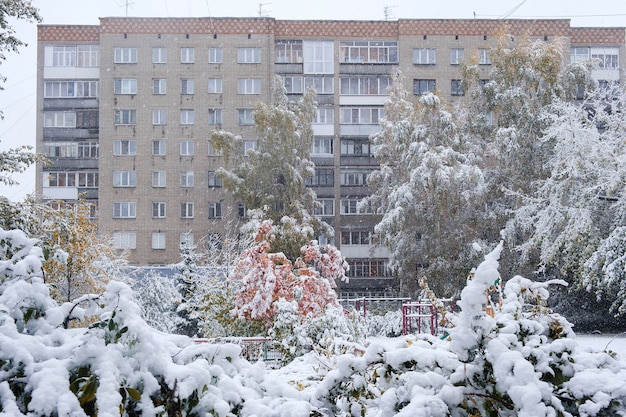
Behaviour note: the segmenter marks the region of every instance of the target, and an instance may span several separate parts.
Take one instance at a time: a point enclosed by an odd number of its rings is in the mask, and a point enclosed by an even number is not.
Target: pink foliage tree
[[[236,296],[234,313],[241,319],[262,320],[270,328],[278,312],[273,303],[279,300],[297,301],[299,317],[316,316],[323,312],[327,305],[337,305],[336,280],[347,281],[345,273],[348,266],[338,249],[330,245],[320,245],[315,241],[311,241],[301,249],[302,256],[292,262],[282,253],[273,253],[269,252],[274,236],[272,232],[272,221],[263,221],[256,233],[255,238],[256,245],[244,251],[242,257],[231,276],[240,286]]]

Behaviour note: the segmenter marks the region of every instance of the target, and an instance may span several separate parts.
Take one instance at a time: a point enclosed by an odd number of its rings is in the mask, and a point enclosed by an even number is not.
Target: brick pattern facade
[[[95,43],[99,42],[100,30],[100,26],[78,25],[39,25],[37,29],[38,31],[37,36],[39,42],[76,42]]]
[[[397,21],[315,21],[277,20],[269,18],[102,18],[100,26],[38,25],[38,41],[56,41],[97,42],[100,34],[148,34],[152,33],[173,34],[271,34],[276,37],[321,38],[395,38],[401,36],[447,36],[494,36],[502,32],[519,36],[544,37],[564,36],[570,38],[572,44],[600,45],[605,44],[621,45],[625,42],[626,32],[625,28],[572,28],[568,19],[549,20],[508,20],[504,21],[483,19],[466,20],[454,19],[401,19]]]

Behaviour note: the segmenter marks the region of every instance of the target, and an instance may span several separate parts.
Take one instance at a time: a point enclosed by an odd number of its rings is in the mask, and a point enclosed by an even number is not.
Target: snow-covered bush
[[[383,315],[368,314],[366,319],[367,331],[367,335],[370,337],[396,337],[401,336],[403,331],[402,324],[402,312],[398,310],[393,311],[389,311]]]
[[[301,356],[309,352],[314,351],[326,357],[331,358],[342,354],[359,352],[364,349],[366,331],[365,324],[359,315],[355,312],[349,313],[334,305],[328,305],[322,315],[309,315],[304,318],[299,317],[298,306],[295,301],[289,302],[282,299],[275,303],[278,314],[274,322],[274,326],[270,329],[269,334],[275,341],[275,348],[282,353],[282,361],[286,364],[296,357]]]
[[[463,290],[460,301],[461,313],[457,316],[448,341],[431,337],[398,339],[396,347],[373,342],[361,357],[347,355],[337,358],[337,368],[330,371],[315,389],[312,400],[317,408],[336,415],[452,416],[593,416],[624,415],[626,411],[626,367],[610,353],[585,351],[577,346],[576,339],[567,320],[547,309],[548,285],[561,282],[536,282],[517,276],[506,283],[502,308],[493,318],[486,314],[484,307],[485,292],[498,276],[498,258],[502,247],[501,243],[476,270],[475,277]]]

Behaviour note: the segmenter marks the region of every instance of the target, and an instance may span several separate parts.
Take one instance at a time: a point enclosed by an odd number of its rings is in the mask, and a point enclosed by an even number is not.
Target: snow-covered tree
[[[211,140],[214,147],[223,151],[232,168],[220,168],[217,172],[226,188],[249,210],[262,210],[262,219],[272,220],[276,228],[276,238],[272,244],[274,251],[283,253],[292,261],[300,255],[300,246],[321,234],[331,235],[329,226],[313,215],[312,211],[316,203],[316,193],[305,185],[306,180],[314,176],[314,166],[310,156],[313,143],[313,134],[311,123],[315,115],[315,92],[309,89],[298,103],[289,103],[281,79],[277,76],[274,82],[272,104],[260,102],[255,105],[253,113],[257,134],[256,149],[249,149],[244,156],[242,150],[242,138],[228,132],[218,131],[211,134]]]
[[[319,245],[315,240],[301,248],[301,256],[293,263],[282,253],[271,252],[271,243],[274,238],[272,223],[268,220],[262,223],[255,237],[256,244],[243,252],[242,257],[231,277],[236,286],[235,313],[241,319],[257,320],[264,323],[270,329],[278,312],[274,304],[281,300],[297,302],[297,313],[299,317],[318,316],[329,305],[337,305],[336,280],[345,280],[346,262],[337,249],[330,245]]]
[[[177,313],[180,319],[177,326],[177,332],[189,336],[193,336],[198,335],[198,309],[203,296],[201,290],[202,282],[205,278],[200,270],[201,254],[197,253],[195,245],[184,243],[180,245],[181,261],[175,265],[177,272],[174,278],[178,290],[180,295],[180,303],[177,308]]]
[[[547,176],[537,180],[531,193],[518,196],[523,203],[516,208],[507,228],[507,236],[512,237],[521,233],[528,238],[516,247],[525,260],[533,253],[538,253],[539,267],[543,270],[554,269],[570,280],[614,303],[613,307],[616,313],[623,313],[626,295],[624,291],[620,260],[626,253],[622,248],[623,228],[626,224],[626,198],[624,194],[626,149],[623,138],[626,127],[626,117],[621,110],[626,103],[626,96],[623,92],[607,101],[603,91],[596,91],[582,104],[556,101],[546,109],[546,117],[550,122],[541,140],[550,146],[551,151],[546,162]]]
[[[458,119],[447,109],[437,96],[429,94],[414,100],[404,88],[402,75],[397,75],[390,90],[384,118],[381,122],[381,130],[371,137],[380,167],[367,178],[371,194],[362,204],[371,204],[376,213],[383,217],[374,229],[382,243],[392,249],[391,266],[399,276],[403,292],[415,292],[418,288],[418,274],[426,274],[438,295],[449,295],[460,289],[473,262],[472,242],[482,237],[480,222],[485,185],[481,169],[481,150],[473,140],[460,131]]]

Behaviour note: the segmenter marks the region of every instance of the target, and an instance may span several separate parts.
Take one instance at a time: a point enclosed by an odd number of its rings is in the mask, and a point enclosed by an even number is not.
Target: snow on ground
[[[626,360],[626,332],[622,333],[616,334],[576,334],[576,339],[580,345],[595,351],[600,350],[610,350],[618,354],[624,360]]]

